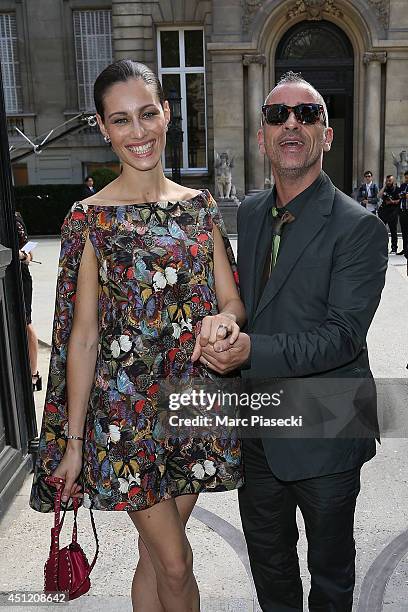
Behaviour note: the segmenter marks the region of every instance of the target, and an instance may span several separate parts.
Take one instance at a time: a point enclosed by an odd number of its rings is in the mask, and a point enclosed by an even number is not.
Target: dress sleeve
[[[55,488],[46,484],[44,479],[56,469],[64,454],[66,446],[67,423],[68,419],[66,395],[66,374],[67,346],[72,327],[79,267],[88,232],[87,208],[79,202],[74,205],[63,222],[61,236],[61,245],[56,292],[49,374],[38,452],[34,468],[34,476],[30,499],[30,507],[41,512],[54,512],[54,500]]]
[[[239,287],[239,282],[238,275],[237,266],[233,250],[231,244],[229,240],[227,231],[216,201],[208,190],[204,193],[206,193],[208,204],[208,211],[210,215],[212,224],[216,225],[220,233],[223,240],[227,256],[230,263],[231,267],[237,287]]]

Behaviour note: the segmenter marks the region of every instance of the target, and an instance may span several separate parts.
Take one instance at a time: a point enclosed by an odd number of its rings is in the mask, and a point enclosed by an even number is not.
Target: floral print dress
[[[217,313],[213,261],[213,224],[219,228],[235,278],[236,268],[233,253],[215,201],[207,190],[189,200],[113,206],[74,204],[63,224],[49,379],[30,503],[31,507],[42,512],[53,511],[54,489],[45,483],[45,477],[56,469],[65,452],[67,427],[66,378],[67,345],[72,325],[78,272],[84,245],[89,236],[97,258],[99,271],[98,317],[99,321],[99,345],[94,378],[87,412],[82,471],[80,479],[84,494],[83,505],[87,508],[130,511],[145,509],[163,500],[184,494],[228,490],[242,486],[241,443],[232,429],[227,437],[210,435],[200,438],[156,436],[159,392],[163,382],[173,379],[180,381],[211,376],[199,362],[191,363],[196,333],[204,316]]]

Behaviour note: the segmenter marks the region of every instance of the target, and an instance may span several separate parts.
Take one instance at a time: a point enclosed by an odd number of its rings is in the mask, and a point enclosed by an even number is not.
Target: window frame
[[[79,40],[82,46],[83,44],[83,39],[82,32],[77,35],[75,20],[75,13],[88,13],[105,12],[110,13],[110,37],[106,36],[110,43],[111,53],[111,58],[107,65],[112,62],[114,57],[113,50],[113,31],[112,12],[112,8],[105,7],[103,8],[72,8],[72,27],[74,47],[74,59],[75,65],[76,85],[78,109],[81,111],[94,111],[93,94],[91,90],[91,96],[84,96],[91,99],[91,107],[82,109],[80,87],[90,86],[93,90],[93,81],[86,84],[80,82],[80,63],[83,67],[85,65],[85,61],[78,62],[77,47]],[[89,58],[87,58],[87,62],[90,62]]]
[[[181,168],[181,173],[185,175],[199,175],[208,173],[208,137],[207,96],[205,44],[205,32],[203,26],[166,26],[157,28],[157,55],[158,75],[161,83],[163,75],[170,74],[176,74],[180,75],[181,108],[182,118],[183,142],[182,148],[183,160],[183,164]],[[189,168],[188,164],[188,140],[186,78],[187,74],[204,74],[204,100],[205,122],[205,145],[206,167]],[[184,31],[198,30],[202,32],[203,50],[203,66],[189,67],[185,67],[185,56]],[[177,31],[179,34],[179,47],[180,65],[177,67],[162,67],[161,62],[161,31]],[[163,166],[166,173],[171,172],[171,168],[165,167],[165,155],[163,151]]]
[[[11,47],[8,49],[8,54],[11,48],[11,57],[12,61],[8,61],[7,64],[11,65],[14,78],[13,89],[17,108],[10,110],[6,109],[6,90],[3,78],[3,85],[5,109],[7,116],[19,116],[22,114],[24,106],[23,97],[22,74],[20,54],[17,15],[15,10],[5,11],[1,10],[0,13],[0,17],[4,16],[9,18],[9,28],[11,31],[10,22],[10,18],[14,20],[15,37],[11,36],[11,38],[4,38]],[[9,87],[7,89],[11,90],[13,88]]]

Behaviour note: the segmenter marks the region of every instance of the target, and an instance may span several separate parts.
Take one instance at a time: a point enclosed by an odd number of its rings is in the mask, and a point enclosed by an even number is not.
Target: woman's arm
[[[218,340],[222,340],[228,335],[231,346],[238,337],[240,331],[240,327],[245,323],[246,317],[244,306],[240,298],[229,260],[225,248],[223,240],[218,227],[214,224],[213,229],[214,251],[214,267],[215,289],[219,312],[217,315],[205,317],[202,322],[200,333],[197,337],[196,344],[192,356],[192,361],[196,361],[201,356],[201,348],[207,345],[209,341],[212,345]]]
[[[67,393],[68,415],[68,435],[83,437],[90,392],[92,387],[94,376],[98,345],[98,270],[96,256],[89,237],[85,243],[78,275],[73,323],[68,343],[67,358]],[[65,485],[63,493],[63,500],[78,493],[79,487],[75,482],[81,470],[82,464],[82,441],[68,439],[65,453],[54,475],[65,479]]]
[[[246,316],[244,306],[240,298],[229,260],[228,259],[223,240],[218,228],[215,224],[213,227],[214,253],[214,266],[215,288],[218,306],[220,314],[224,314],[229,316],[236,322],[239,327],[242,327],[246,320]]]

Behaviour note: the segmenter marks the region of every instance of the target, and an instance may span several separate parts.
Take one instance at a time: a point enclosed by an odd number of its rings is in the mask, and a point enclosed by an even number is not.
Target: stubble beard
[[[288,167],[284,165],[284,161],[278,148],[279,145],[272,147],[270,151],[267,151],[268,156],[272,166],[273,174],[282,178],[290,179],[292,180],[301,178],[305,176],[321,157],[323,150],[323,138],[320,146],[318,148],[313,156],[314,157],[306,157],[304,161],[299,166],[293,167]]]

